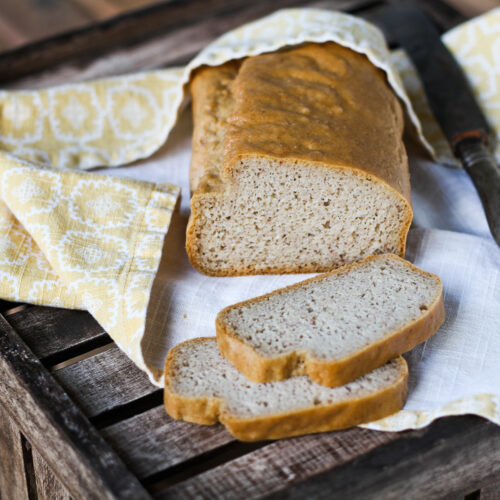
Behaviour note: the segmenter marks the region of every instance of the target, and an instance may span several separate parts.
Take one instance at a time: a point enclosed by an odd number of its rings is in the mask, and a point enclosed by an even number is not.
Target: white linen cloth
[[[406,356],[410,366],[409,394],[404,411],[367,426],[374,429],[397,430],[420,427],[440,416],[465,413],[476,413],[500,424],[500,251],[490,235],[481,203],[469,178],[463,170],[444,167],[427,159],[424,152],[412,143],[407,143],[410,162],[414,218],[407,245],[407,258],[423,269],[438,274],[443,281],[446,316],[446,321],[436,335]],[[166,251],[154,286],[148,317],[153,326],[143,340],[143,351],[148,362],[160,368],[168,349],[187,339],[215,335],[215,318],[219,310],[228,305],[301,280],[312,275],[257,276],[218,278],[204,276],[190,266],[184,248],[185,226],[189,212],[189,190],[188,177],[192,124],[189,109],[184,112],[166,145],[148,160],[120,169],[104,169],[112,175],[176,184],[182,188],[182,199],[179,213],[173,223],[165,244]]]

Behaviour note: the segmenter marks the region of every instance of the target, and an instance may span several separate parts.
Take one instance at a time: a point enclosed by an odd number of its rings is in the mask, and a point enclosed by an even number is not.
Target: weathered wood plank
[[[26,34],[32,39],[40,39],[52,35],[57,31],[61,32],[76,28],[89,23],[93,20],[77,6],[66,0],[52,0],[49,2],[34,2],[30,0],[2,0],[0,15],[3,21],[17,31]],[[57,23],[52,22],[57,15]]]
[[[26,481],[20,432],[7,411],[0,404],[0,498],[3,500],[22,500],[28,498],[28,491]]]
[[[146,374],[139,369],[127,356],[115,346],[110,349],[56,371],[53,374],[56,379],[88,417],[92,417],[120,406],[124,405],[144,396],[159,391],[157,387],[151,384]]]
[[[66,489],[54,474],[52,470],[48,465],[40,454],[35,450],[33,450],[33,462],[36,480],[37,492],[37,500],[69,500],[71,497]]]
[[[10,326],[4,318],[0,315],[0,400],[19,426],[21,431],[39,451],[52,469],[57,469],[59,477],[73,497],[93,500],[110,499],[146,499],[150,497],[137,480],[128,470],[119,458],[73,403],[68,396]]]
[[[481,486],[480,493],[480,497],[479,495],[480,500],[500,500],[500,474],[496,474],[498,475],[490,482],[485,483],[487,484]]]
[[[127,466],[141,479],[186,461],[234,441],[231,435],[221,426],[201,426],[172,419],[167,415],[162,405],[101,430],[101,433],[122,458]]]
[[[477,489],[500,473],[500,427],[478,417],[465,416],[442,419],[421,430],[397,434],[379,433],[358,429],[277,442],[158,493],[157,498],[179,498],[189,496],[209,498],[230,496],[233,491],[245,491],[247,497],[251,498],[273,494],[273,498],[347,498],[366,499],[370,498],[399,499],[439,498],[456,493]]]
[[[151,68],[183,64],[190,60],[198,51],[223,33],[244,23],[256,19],[280,8],[307,5],[312,6],[319,3],[305,0],[276,0],[269,2],[258,0],[250,3],[245,0],[187,0],[161,4],[111,20],[88,29],[61,36],[33,45],[0,55],[0,65],[3,69],[0,80],[4,86],[7,81],[11,81],[10,88],[30,88],[98,78]],[[320,2],[322,6],[342,10],[354,9],[373,4],[377,0],[331,0]],[[100,54],[98,59],[90,58],[96,54]]]
[[[7,320],[38,358],[52,357],[52,363],[59,362],[63,359],[67,359],[81,353],[85,349],[92,349],[106,343],[110,343],[111,339],[97,322],[86,312],[47,307],[33,306],[8,316]]]
[[[346,463],[361,455],[387,443],[398,439],[398,433],[382,433],[356,428],[340,432],[312,435],[273,442],[272,444],[196,476],[171,488],[155,491],[155,498],[220,498],[231,497],[232,492],[245,491],[246,498],[258,498],[273,494],[290,486],[295,482]]]

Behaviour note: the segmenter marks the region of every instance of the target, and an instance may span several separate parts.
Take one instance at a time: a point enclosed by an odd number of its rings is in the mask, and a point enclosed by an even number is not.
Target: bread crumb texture
[[[334,388],[327,388],[314,383],[307,376],[295,377],[285,381],[262,384],[249,381],[220,355],[215,339],[203,338],[184,342],[171,350],[166,362],[166,379],[165,402],[168,413],[174,417],[197,423],[210,424],[221,421],[235,437],[244,440],[272,439],[321,431],[343,428],[384,417],[399,410],[403,406],[407,388],[407,367],[403,358],[399,357],[372,372],[345,386]]]
[[[222,354],[250,379],[260,382],[279,380],[295,375],[308,374],[317,382],[331,386],[344,384],[381,365],[393,357],[409,350],[435,333],[444,320],[441,281],[437,276],[423,271],[393,254],[366,258],[361,262],[229,307],[220,312],[216,321],[218,340]]]

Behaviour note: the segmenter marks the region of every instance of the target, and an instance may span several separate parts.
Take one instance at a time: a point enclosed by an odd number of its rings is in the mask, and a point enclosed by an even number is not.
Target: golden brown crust
[[[220,172],[220,165],[223,154],[223,140],[229,111],[232,100],[231,88],[241,63],[237,61],[231,61],[221,66],[215,67],[205,67],[198,70],[192,79],[191,84],[193,116],[195,117],[192,142],[192,153],[190,171],[190,182],[191,190],[203,193],[219,189],[221,181]]]
[[[254,441],[281,438],[347,428],[386,417],[398,411],[403,407],[407,393],[408,368],[404,359],[400,356],[398,360],[401,365],[401,376],[393,385],[373,394],[356,399],[321,405],[284,413],[245,418],[232,415],[225,409],[222,399],[210,397],[188,397],[180,395],[171,389],[169,382],[173,374],[171,368],[180,344],[168,353],[165,368],[165,387],[164,400],[167,413],[174,418],[196,423],[210,425],[220,421],[236,439],[243,441]],[[211,338],[200,338],[187,341],[183,343],[203,342]]]
[[[292,376],[307,375],[315,382],[322,385],[332,387],[343,385],[377,368],[396,356],[408,351],[434,334],[444,321],[445,315],[441,282],[438,276],[424,271],[392,254],[393,258],[401,260],[413,269],[438,281],[442,291],[424,314],[416,320],[359,351],[341,360],[325,361],[315,358],[312,353],[295,351],[276,357],[263,357],[237,336],[225,321],[226,314],[232,309],[262,300],[270,296],[301,287],[305,284],[364,265],[369,261],[380,258],[380,256],[370,256],[362,261],[272,292],[228,307],[219,312],[216,320],[217,340],[220,353],[250,380],[262,383],[287,379]]]
[[[259,155],[278,159],[291,158],[335,167],[344,166],[358,169],[385,182],[410,201],[409,175],[405,167],[406,155],[401,138],[404,125],[402,109],[396,96],[387,83],[383,71],[375,67],[365,56],[335,43],[309,44],[296,48],[245,59],[232,85],[233,105],[224,142],[223,172],[230,171],[242,156]]]
[[[390,191],[403,204],[404,218],[398,237],[398,246],[390,250],[404,257],[406,238],[412,218],[408,164],[402,140],[403,114],[398,100],[387,83],[383,72],[371,64],[366,57],[334,43],[313,44],[249,58],[214,68],[206,68],[197,73],[191,85],[194,118],[193,151],[190,176],[192,189],[191,212],[186,235],[186,248],[191,264],[202,273],[213,276],[321,272],[332,270],[322,265],[299,266],[293,263],[287,266],[257,266],[215,268],[206,265],[200,255],[197,234],[204,221],[200,202],[221,196],[231,183],[231,171],[245,156],[306,162],[319,168],[348,170]]]

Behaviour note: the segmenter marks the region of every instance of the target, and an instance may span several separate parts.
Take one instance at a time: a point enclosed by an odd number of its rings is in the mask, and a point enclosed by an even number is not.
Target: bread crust
[[[292,263],[285,266],[257,265],[219,267],[206,264],[201,256],[197,234],[203,225],[202,201],[224,196],[230,185],[235,166],[248,157],[273,160],[305,161],[312,166],[332,170],[348,170],[392,193],[403,206],[404,214],[397,238],[397,248],[389,249],[403,258],[405,251],[406,239],[413,215],[411,206],[408,163],[402,140],[403,114],[397,98],[387,84],[383,72],[369,63],[366,57],[336,44],[321,44],[311,44],[281,52],[262,55],[217,67],[203,69],[196,74],[191,85],[194,118],[193,151],[190,174],[192,191],[191,212],[186,235],[186,250],[191,264],[202,273],[213,276],[322,272],[329,271],[336,265],[300,265]],[[343,109],[334,113],[336,99],[324,106],[318,105],[305,111],[305,116],[310,112],[315,118],[318,130],[313,133],[307,121],[305,130],[300,128],[301,118],[297,122],[291,137],[289,126],[284,134],[278,123],[289,123],[291,118],[287,112],[269,105],[269,99],[286,99],[286,92],[279,86],[274,90],[275,82],[304,78],[309,78],[306,69],[298,69],[301,63],[311,65],[311,72],[320,64],[326,76],[335,74],[345,87],[337,87],[332,95],[339,93]],[[364,123],[371,119],[388,124],[384,130],[386,147],[379,147],[380,137],[366,128]],[[291,98],[300,101],[300,84],[296,84]],[[329,77],[325,76],[325,81],[313,82],[308,91],[314,92],[314,85],[324,85]],[[361,127],[362,140],[353,140],[357,132],[356,127]],[[373,88],[379,103],[373,103],[373,95],[366,88]],[[268,70],[279,66],[283,68],[279,74]],[[333,137],[322,129],[338,131]],[[265,132],[274,139],[264,141]],[[261,83],[272,79],[273,83],[266,85]]]
[[[382,390],[364,397],[275,414],[264,415],[246,418],[233,415],[226,409],[222,398],[206,397],[187,397],[173,391],[170,386],[170,380],[174,375],[172,367],[179,347],[187,343],[201,343],[214,338],[199,338],[184,342],[173,348],[167,356],[165,367],[165,385],[164,400],[167,413],[173,418],[210,426],[220,421],[236,439],[243,441],[273,440],[288,437],[347,428],[386,417],[402,409],[407,395],[408,367],[402,356],[398,358],[401,368],[401,376],[394,384]]]
[[[377,368],[393,358],[408,351],[434,334],[444,322],[445,315],[441,281],[438,276],[424,271],[395,255],[389,254],[392,258],[402,261],[413,270],[437,280],[441,289],[440,293],[429,307],[419,318],[361,350],[340,360],[327,361],[318,359],[309,351],[295,351],[275,357],[264,357],[237,336],[225,320],[226,314],[232,309],[260,301],[268,297],[301,287],[309,283],[358,267],[364,266],[367,262],[387,256],[370,256],[360,262],[346,266],[255,298],[232,305],[220,311],[216,319],[217,343],[222,356],[229,360],[234,366],[250,380],[261,383],[283,380],[292,376],[307,375],[315,382],[321,385],[332,387],[343,385]]]

